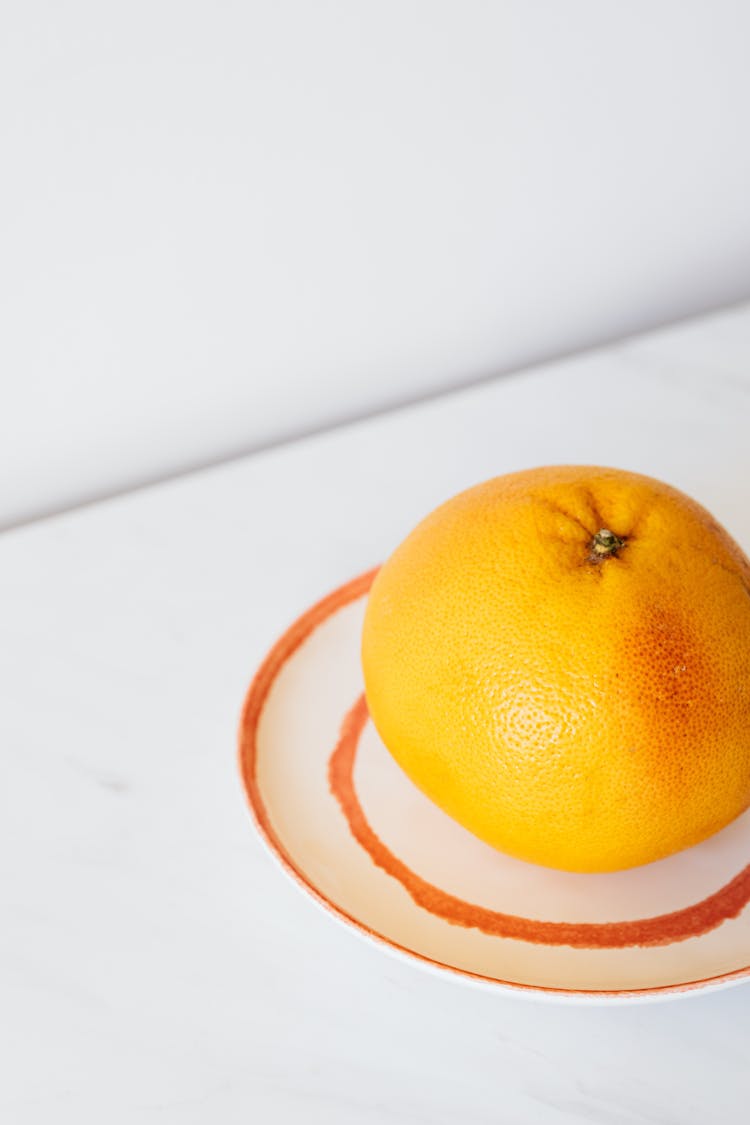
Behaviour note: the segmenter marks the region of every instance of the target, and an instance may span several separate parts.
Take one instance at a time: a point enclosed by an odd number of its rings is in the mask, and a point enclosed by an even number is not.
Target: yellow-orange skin
[[[750,804],[750,564],[738,546],[704,508],[672,487],[645,476],[608,468],[565,466],[519,472],[485,482],[449,500],[420,523],[382,567],[371,590],[363,630],[362,655],[368,707],[385,745],[412,780],[439,806],[477,836],[505,852],[536,863],[579,872],[613,871],[653,861],[695,844],[725,826]],[[593,537],[604,527],[626,541],[617,554],[595,561],[591,552]]]

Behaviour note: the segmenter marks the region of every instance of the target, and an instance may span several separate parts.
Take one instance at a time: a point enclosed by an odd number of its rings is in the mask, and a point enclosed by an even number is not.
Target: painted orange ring
[[[427,965],[476,982],[519,991],[574,997],[620,998],[683,993],[710,986],[717,986],[750,976],[750,965],[727,973],[671,985],[663,985],[641,989],[603,990],[557,988],[509,981],[449,965],[404,946],[373,930],[331,901],[315,887],[297,865],[274,830],[262,799],[256,777],[257,731],[262,710],[274,681],[285,664],[316,628],[338,610],[366,594],[377,572],[376,568],[339,587],[303,613],[275,644],[259,668],[247,692],[240,720],[238,735],[239,766],[250,809],[258,829],[268,846],[291,876],[328,911],[360,931],[363,935],[388,949],[405,955]]]

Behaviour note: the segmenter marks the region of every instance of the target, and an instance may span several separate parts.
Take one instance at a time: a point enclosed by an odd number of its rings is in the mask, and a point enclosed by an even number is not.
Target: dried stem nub
[[[602,527],[595,535],[592,541],[591,546],[592,555],[596,558],[602,559],[615,554],[625,545],[625,540],[619,537],[610,530]]]

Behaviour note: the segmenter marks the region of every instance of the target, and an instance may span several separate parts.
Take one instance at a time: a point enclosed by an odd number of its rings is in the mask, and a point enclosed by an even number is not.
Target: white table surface
[[[497,473],[545,462],[606,462],[662,476],[698,497],[750,548],[750,307],[423,404],[0,536],[2,802],[0,858],[3,867],[0,978],[0,1120],[9,1125],[248,1122],[320,1125],[591,1122],[678,1125],[745,1122],[750,1088],[750,989],[745,987],[663,1003],[620,1007],[571,1006],[482,991],[391,958],[331,921],[286,880],[254,835],[235,770],[235,727],[244,690],[258,662],[283,628],[318,595],[382,558],[428,509],[459,488]]]

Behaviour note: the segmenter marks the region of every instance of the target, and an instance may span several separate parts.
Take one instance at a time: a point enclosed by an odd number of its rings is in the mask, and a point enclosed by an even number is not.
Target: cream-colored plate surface
[[[588,999],[652,998],[739,982],[750,974],[750,811],[705,843],[657,863],[610,875],[567,874],[528,864],[497,853],[456,824],[416,789],[385,750],[362,704],[359,638],[370,575],[362,576],[314,606],[276,643],[249,690],[240,730],[240,763],[250,805],[263,836],[288,871],[336,917],[392,950],[487,984]]]

